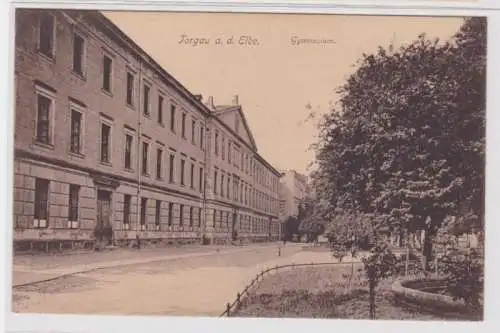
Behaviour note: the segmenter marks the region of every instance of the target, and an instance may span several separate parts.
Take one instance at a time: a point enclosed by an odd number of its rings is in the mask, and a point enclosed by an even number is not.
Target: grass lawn
[[[356,271],[362,268],[362,264],[355,264],[355,273],[351,288],[347,288],[347,277],[351,271],[351,264],[340,265],[309,267],[301,267],[286,269],[265,277],[246,299],[243,305],[234,315],[244,317],[300,318],[327,318],[350,319],[369,319],[369,301],[368,288],[363,271]],[[397,320],[443,320],[442,318],[431,314],[419,313],[393,304],[393,296],[391,290],[391,281],[382,281],[377,290],[376,301],[376,319]]]

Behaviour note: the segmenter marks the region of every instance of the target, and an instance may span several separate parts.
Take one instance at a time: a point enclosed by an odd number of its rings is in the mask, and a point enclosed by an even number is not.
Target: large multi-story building
[[[126,242],[137,237],[150,240],[197,241],[203,238],[216,242],[236,237],[261,240],[278,237],[278,187],[280,173],[260,156],[236,96],[233,105],[215,106],[211,97],[205,103],[200,95],[193,95],[105,16],[96,11],[18,9],[16,13],[15,62],[15,109],[14,242],[19,243],[65,246],[92,242],[99,233],[118,242]]]
[[[279,189],[280,206],[279,213],[281,222],[282,221],[291,216],[296,217],[298,213],[298,204],[309,194],[308,177],[299,173],[294,170],[287,170],[282,172],[282,177],[280,178]]]

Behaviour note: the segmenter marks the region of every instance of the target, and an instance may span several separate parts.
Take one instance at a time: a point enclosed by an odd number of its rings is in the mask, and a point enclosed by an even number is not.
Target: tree
[[[295,235],[299,233],[298,226],[299,228],[299,222],[296,217],[290,216],[284,222],[284,233],[283,237],[285,241],[292,241],[293,239],[293,235]]]
[[[351,213],[373,214],[379,218],[371,220],[374,228],[386,227],[396,232],[409,233],[419,230],[425,230],[423,254],[426,268],[432,255],[432,241],[447,215],[458,216],[465,210],[476,217],[477,225],[482,226],[484,189],[486,18],[471,18],[466,20],[458,33],[449,42],[431,41],[421,34],[416,41],[397,50],[390,45],[387,49],[380,47],[376,53],[363,56],[356,71],[338,91],[340,98],[340,108],[327,113],[320,124],[320,140],[316,147],[317,171],[312,174],[314,187],[323,200],[329,202],[325,215],[334,215],[338,209]]]
[[[370,319],[376,319],[376,306],[375,302],[376,298],[376,289],[380,282],[382,280],[392,275],[395,270],[397,262],[397,259],[392,252],[388,249],[387,245],[379,244],[371,250],[370,256],[362,259],[366,276],[367,276],[369,288],[370,310]]]

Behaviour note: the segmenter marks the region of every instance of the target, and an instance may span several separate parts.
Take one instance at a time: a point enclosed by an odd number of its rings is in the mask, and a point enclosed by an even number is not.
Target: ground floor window
[[[171,226],[173,222],[173,211],[174,205],[173,203],[169,203],[168,208],[168,225]]]
[[[34,219],[34,228],[44,228],[48,226],[48,210],[49,184],[50,184],[49,180],[38,178],[35,181],[35,196]]]
[[[159,230],[160,225],[161,209],[161,202],[160,200],[156,200],[155,215],[155,222],[156,230]]]
[[[184,205],[181,204],[180,207],[179,219],[180,219],[179,225],[182,226],[183,226],[184,214]]]
[[[190,222],[189,223],[190,227],[192,227],[194,223],[194,207],[190,207],[189,214],[190,218]]]
[[[68,214],[68,228],[77,228],[78,226],[78,216],[79,196],[80,186],[71,184],[70,183],[69,190]]]
[[[141,203],[140,220],[141,230],[145,230],[146,226],[147,209],[147,205],[148,199],[146,198],[141,198]]]
[[[127,230],[130,228],[130,217],[131,199],[131,195],[125,194],[124,197],[123,217],[123,219],[124,229]]]

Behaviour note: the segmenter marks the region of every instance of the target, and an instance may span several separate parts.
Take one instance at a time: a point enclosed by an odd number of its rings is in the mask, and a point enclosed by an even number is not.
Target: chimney
[[[209,96],[207,102],[207,107],[212,110],[216,109],[215,108],[213,100],[213,96]]]
[[[199,101],[201,101],[203,97],[201,94],[197,94],[193,96]]]
[[[238,106],[239,104],[238,95],[234,95],[233,100],[233,105]]]

